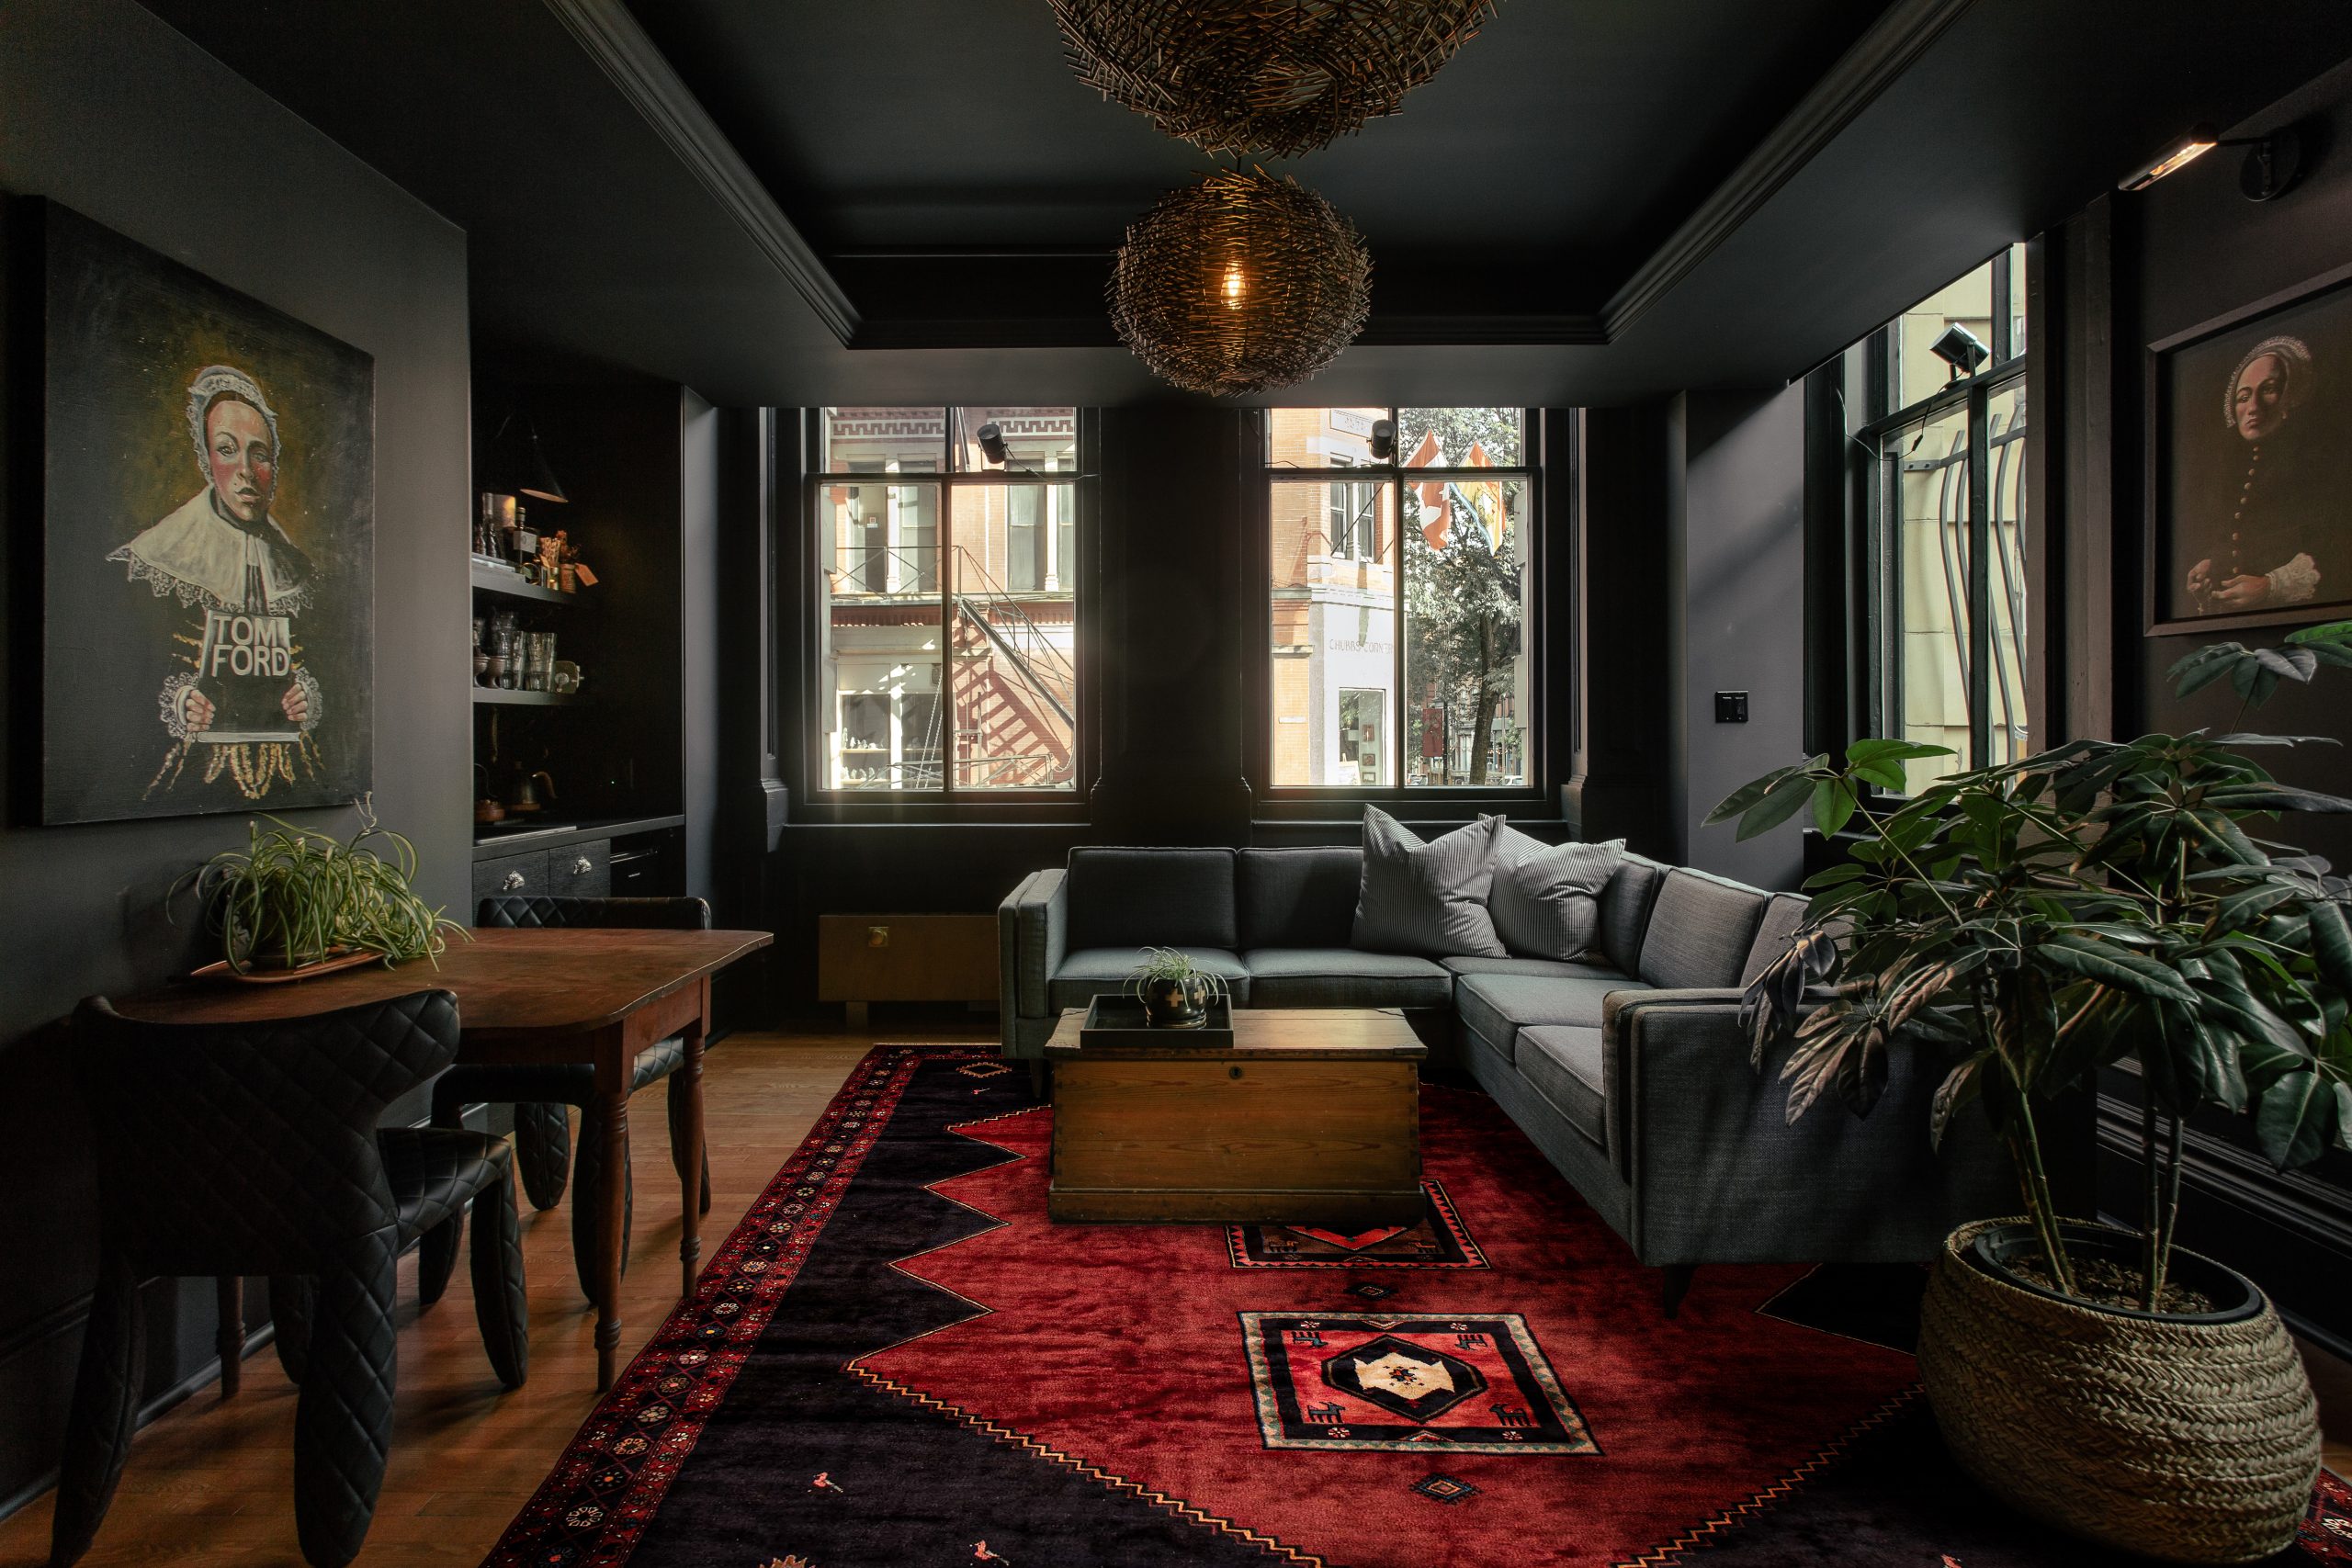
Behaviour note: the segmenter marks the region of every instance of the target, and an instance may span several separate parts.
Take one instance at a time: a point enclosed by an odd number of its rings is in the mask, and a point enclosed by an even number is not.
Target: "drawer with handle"
[[[473,896],[478,907],[481,900],[492,897],[537,896],[549,893],[549,852],[543,850],[477,862],[473,865]]]
[[[611,890],[611,840],[602,840],[548,851],[549,892],[560,897],[608,897]]]

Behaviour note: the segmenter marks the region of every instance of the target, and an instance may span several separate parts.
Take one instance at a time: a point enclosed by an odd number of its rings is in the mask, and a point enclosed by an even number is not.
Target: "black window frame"
[[[824,408],[801,410],[804,468],[798,510],[801,522],[802,696],[799,780],[803,797],[824,817],[960,820],[990,815],[1056,819],[1081,815],[1099,773],[1092,632],[1101,488],[1101,430],[1097,410],[1083,406],[1074,408],[1077,468],[1036,473],[1012,462],[995,468],[965,468],[956,462],[961,414],[974,405],[893,405],[942,411],[943,436],[936,468],[904,472],[827,470]],[[836,484],[936,485],[938,506],[933,528],[938,580],[926,591],[938,597],[941,680],[935,697],[942,713],[953,714],[953,677],[955,491],[961,487],[1067,486],[1071,499],[1076,570],[1065,565],[1053,590],[1004,590],[1009,592],[1068,592],[1072,602],[1072,760],[1070,783],[1059,787],[989,788],[955,785],[955,737],[943,738],[937,786],[881,788],[831,785],[828,780],[825,721],[838,697],[826,678],[823,647],[831,606],[821,513],[824,491]],[[1054,525],[1054,507],[1046,505],[1038,524],[1039,543]]]
[[[1888,406],[1901,375],[1899,318],[1877,329],[1860,346],[1864,421],[1844,445],[1848,466],[1846,492],[1852,498],[1851,557],[1859,568],[1856,602],[1862,621],[1849,697],[1861,734],[1893,737],[1900,733],[1899,693],[1902,680],[1902,581],[1889,528],[1898,504],[1893,493],[1905,467],[1945,468],[1965,463],[1966,613],[1965,682],[1969,752],[1952,762],[1955,769],[1986,766],[1993,755],[1994,681],[1999,670],[1994,633],[1995,448],[2035,439],[2034,410],[2026,402],[2026,427],[1992,432],[1991,402],[2004,392],[2028,393],[2038,324],[2027,321],[2025,347],[2014,344],[2015,279],[2009,245],[1953,280],[1990,269],[1990,312],[1995,327],[1988,358],[1975,370],[1899,409]],[[1959,452],[1917,457],[1894,450],[1905,434],[1957,412],[1965,416],[1966,441]],[[2019,694],[2007,716],[2014,735],[2010,756],[2029,750],[2033,649],[2028,646],[2016,676]],[[2032,620],[2013,599],[2010,615],[2022,636],[2032,636]],[[1893,803],[1905,797],[1868,785],[1866,795]],[[2030,474],[2028,449],[2020,446],[2013,460]],[[2025,592],[2030,584],[2021,570],[2011,592]]]
[[[1331,807],[1370,804],[1419,819],[1449,819],[1496,809],[1528,818],[1557,816],[1552,748],[1562,739],[1550,734],[1550,573],[1556,527],[1546,512],[1551,496],[1573,490],[1549,484],[1552,457],[1544,446],[1551,427],[1540,407],[1521,407],[1521,461],[1487,468],[1406,468],[1401,435],[1397,457],[1374,462],[1278,467],[1272,461],[1273,409],[1261,411],[1243,543],[1248,570],[1244,638],[1245,704],[1244,773],[1261,818],[1311,820],[1329,817]],[[1521,657],[1526,660],[1528,712],[1518,720],[1524,728],[1525,778],[1521,784],[1407,784],[1407,604],[1404,581],[1405,485],[1449,479],[1475,482],[1517,479],[1524,485],[1521,569],[1527,596]],[[1381,485],[1390,491],[1387,519],[1374,507],[1374,528],[1389,531],[1385,543],[1396,551],[1396,597],[1390,675],[1395,700],[1393,750],[1385,784],[1276,785],[1272,781],[1272,586],[1271,564],[1273,491],[1281,483]],[[1401,404],[1383,411],[1401,431]]]

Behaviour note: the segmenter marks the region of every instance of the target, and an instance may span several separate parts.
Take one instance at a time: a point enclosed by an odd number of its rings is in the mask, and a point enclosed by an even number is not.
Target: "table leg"
[[[243,1278],[235,1275],[223,1275],[216,1278],[218,1321],[216,1346],[220,1359],[220,1395],[224,1399],[235,1397],[240,1391],[243,1354],[245,1336]]]
[[[684,1114],[680,1118],[682,1141],[677,1162],[682,1179],[683,1222],[680,1255],[682,1266],[682,1296],[691,1296],[697,1278],[701,1247],[699,1223],[702,1205],[701,1185],[705,1168],[705,1128],[702,1076],[706,1019],[698,1018],[689,1022],[683,1032],[684,1060],[674,1071],[684,1084]]]
[[[609,1390],[615,1381],[621,1328],[620,1291],[623,1254],[626,1244],[624,1218],[628,1165],[628,1110],[631,1059],[626,1048],[608,1047],[598,1053],[595,1087],[605,1134],[605,1179],[597,1184],[596,1230],[601,1241],[595,1262],[594,1290],[597,1316],[595,1332],[599,1392]]]

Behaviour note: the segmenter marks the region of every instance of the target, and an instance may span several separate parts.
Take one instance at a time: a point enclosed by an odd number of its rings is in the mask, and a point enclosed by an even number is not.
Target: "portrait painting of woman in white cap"
[[[311,563],[268,512],[284,452],[275,414],[254,378],[232,367],[214,365],[201,369],[189,385],[186,418],[206,483],[187,502],[107,556],[154,593],[205,611],[205,629],[193,668],[170,673],[159,693],[159,719],[175,739],[217,744],[299,743],[322,717],[324,705],[315,678],[293,659],[292,623],[310,597]],[[219,728],[232,697],[247,697],[233,729]],[[275,710],[252,711],[256,684],[265,699],[275,694]],[[274,773],[286,759],[272,755],[268,764]]]
[[[2180,351],[2167,369],[2171,397],[2168,423],[2175,468],[2167,496],[2170,521],[2169,582],[2159,584],[2160,622],[2231,618],[2236,625],[2326,618],[2326,607],[2352,599],[2352,464],[2346,464],[2348,404],[2339,384],[2352,373],[2352,294],[2339,290],[2317,302],[2270,315]]]
[[[66,212],[51,209],[49,244],[74,254],[74,267],[53,269],[49,326],[73,351],[51,355],[49,396],[45,819],[58,821],[343,803],[368,788],[372,608],[373,367],[368,356]]]

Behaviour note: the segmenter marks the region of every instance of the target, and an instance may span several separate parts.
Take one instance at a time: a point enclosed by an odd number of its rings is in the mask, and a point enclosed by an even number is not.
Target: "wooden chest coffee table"
[[[1080,1049],[1082,1010],[1067,1010],[1043,1052],[1053,1071],[1054,1118],[1049,1214],[1057,1222],[1263,1222],[1362,1229],[1420,1219],[1418,1066],[1427,1053],[1400,1012],[1389,1010],[1238,1010],[1231,1049],[1172,1043]]]

